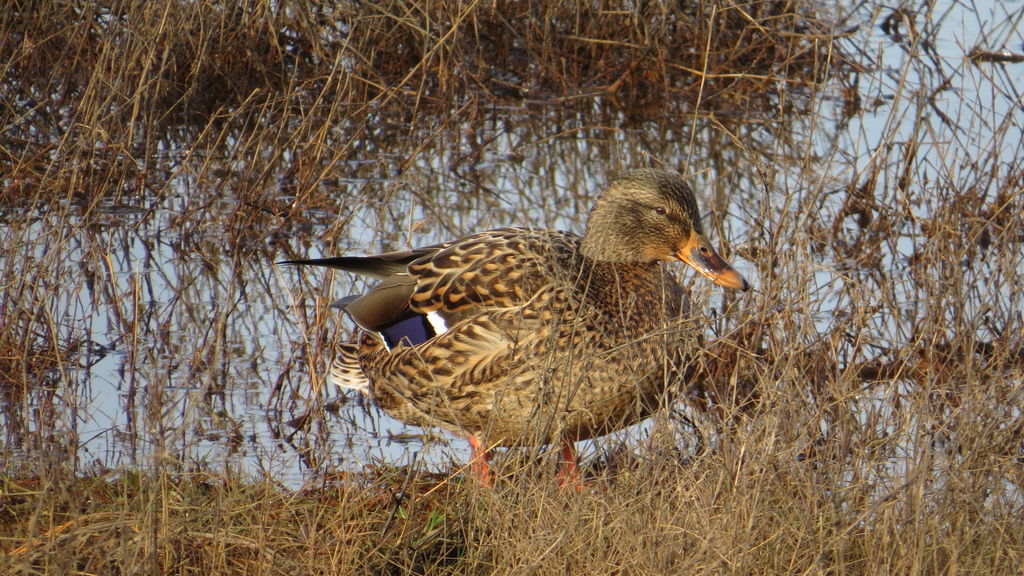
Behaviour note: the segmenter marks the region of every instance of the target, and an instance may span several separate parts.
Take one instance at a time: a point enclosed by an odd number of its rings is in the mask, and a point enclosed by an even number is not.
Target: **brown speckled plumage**
[[[658,407],[666,393],[682,384],[699,342],[700,329],[687,311],[684,293],[672,275],[662,269],[661,261],[683,260],[722,285],[746,290],[747,282],[716,255],[704,237],[691,190],[676,173],[639,169],[614,180],[592,210],[584,238],[567,232],[525,228],[503,228],[430,247],[363,258],[343,258],[291,262],[329,266],[378,277],[383,281],[365,296],[345,300],[349,313],[365,330],[339,351],[332,373],[337,384],[362,389],[395,418],[418,426],[437,425],[468,435],[477,446],[566,442],[603,435],[642,419]],[[388,327],[409,319],[427,327],[422,339],[388,342]]]

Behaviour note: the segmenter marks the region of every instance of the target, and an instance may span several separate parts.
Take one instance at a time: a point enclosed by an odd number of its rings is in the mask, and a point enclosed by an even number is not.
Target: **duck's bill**
[[[748,290],[750,286],[744,277],[727,263],[717,252],[703,235],[693,232],[690,237],[688,242],[676,252],[676,257],[690,266],[715,283],[724,287],[743,291]]]

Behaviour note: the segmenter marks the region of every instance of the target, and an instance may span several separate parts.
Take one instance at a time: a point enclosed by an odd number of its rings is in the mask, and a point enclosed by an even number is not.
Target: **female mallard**
[[[473,451],[473,471],[487,485],[493,481],[486,462],[489,448],[510,444],[533,445],[563,442],[562,482],[575,475],[574,441],[604,435],[645,418],[657,408],[669,386],[684,380],[699,344],[699,327],[687,312],[683,290],[671,274],[664,272],[659,262],[681,260],[719,285],[746,291],[749,283],[717,254],[703,233],[693,192],[677,173],[643,168],[615,178],[593,208],[583,238],[567,232],[528,228],[500,228],[429,247],[370,256],[288,261],[289,264],[327,266],[380,279],[369,292],[336,302],[364,331],[352,343],[342,345],[330,373],[335,384],[364,392],[394,418],[419,426],[437,425],[467,435]]]

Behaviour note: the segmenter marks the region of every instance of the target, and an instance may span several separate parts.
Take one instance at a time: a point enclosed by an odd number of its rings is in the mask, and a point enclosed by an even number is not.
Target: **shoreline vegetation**
[[[947,69],[933,49],[945,15],[878,7],[863,22],[833,14],[845,8],[802,0],[738,3],[495,1],[491,2],[119,1],[16,0],[0,14],[0,323],[0,574],[1020,574],[1024,567],[1024,337],[1020,298],[1024,155],[1012,112],[1000,118],[996,104],[965,107],[958,118],[940,108],[947,87],[983,69],[982,81],[1005,87],[1018,55],[1002,46],[966,46],[961,68]],[[279,293],[267,267],[337,242],[360,221],[394,223],[406,235],[463,231],[477,222],[438,217],[455,204],[510,224],[531,212],[503,197],[487,166],[510,166],[524,172],[603,175],[602,161],[662,160],[695,148],[719,178],[707,193],[710,209],[749,224],[729,250],[757,270],[754,295],[697,301],[715,312],[713,334],[683,406],[664,411],[641,434],[592,446],[583,464],[584,490],[561,490],[554,481],[554,451],[516,449],[497,457],[499,484],[492,491],[467,479],[457,461],[446,471],[393,463],[311,476],[299,489],[231,462],[191,460],[177,450],[188,433],[246,447],[248,431],[232,422],[228,432],[161,427],[169,415],[204,409],[163,404],[173,386],[191,386],[212,420],[231,421],[227,388],[253,384],[248,371],[274,374],[261,393],[279,423],[274,448],[298,453],[307,470],[323,471],[336,456],[316,440],[350,400],[315,387],[338,333],[328,304],[338,294],[328,285],[304,306],[278,302],[277,309],[240,313],[254,292]],[[161,439],[131,450],[130,467],[88,462],[79,451],[76,406],[90,397],[90,369],[115,355],[124,355],[125,430]],[[865,26],[881,30],[884,43],[909,56],[889,90],[862,79],[884,68],[876,49],[852,40]],[[866,153],[821,129],[884,111],[891,121]],[[491,153],[493,127],[520,115],[540,124],[530,143]],[[401,177],[454,182],[447,190],[411,192],[424,217],[403,214]],[[165,241],[174,263],[151,256],[121,278],[132,233],[149,249]],[[236,327],[262,314],[279,322],[280,342],[262,342]],[[583,191],[527,206],[557,205],[562,215],[586,214]],[[613,141],[627,128],[655,135],[633,157]],[[153,277],[179,279],[180,292],[168,295],[153,287]],[[278,345],[287,360],[268,368],[261,354]],[[98,317],[110,324],[109,342],[90,336]],[[909,136],[895,127],[904,116],[918,118]],[[927,78],[916,92],[903,82],[911,72]],[[814,139],[836,141],[825,153],[811,152]],[[595,154],[569,169],[571,151]],[[68,302],[91,301],[92,309],[67,311]],[[752,177],[728,175],[740,163]],[[740,235],[716,229],[718,241]],[[240,271],[229,280],[211,271]]]

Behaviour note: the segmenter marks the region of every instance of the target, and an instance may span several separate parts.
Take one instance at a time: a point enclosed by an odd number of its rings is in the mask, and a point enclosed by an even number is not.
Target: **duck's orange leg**
[[[561,452],[561,459],[559,471],[556,477],[561,487],[571,487],[578,490],[582,488],[578,470],[576,453],[574,444],[571,440],[566,440],[563,445]]]
[[[489,463],[491,457],[487,448],[483,446],[478,438],[474,434],[467,437],[471,447],[471,460],[470,464],[471,474],[475,477],[485,486],[490,487],[494,487],[494,474],[490,468]]]

